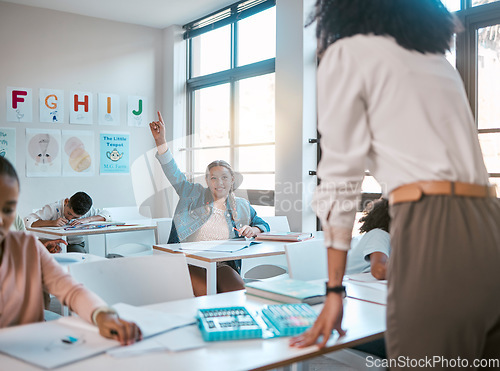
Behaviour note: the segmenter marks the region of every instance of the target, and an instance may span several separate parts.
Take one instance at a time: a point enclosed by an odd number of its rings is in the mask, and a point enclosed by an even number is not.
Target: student
[[[364,172],[367,167],[381,185],[390,202],[392,252],[388,269],[387,325],[386,338],[388,359],[420,360],[424,359],[455,360],[459,357],[471,366],[476,359],[500,358],[500,296],[495,294],[500,292],[500,202],[488,181],[474,120],[460,76],[443,55],[450,45],[457,22],[439,0],[318,0],[313,18],[317,22],[318,50],[321,59],[318,69],[318,129],[321,134],[322,157],[317,171],[321,180],[314,197],[313,206],[323,225],[328,253],[329,273],[328,292],[324,307],[313,327],[303,335],[292,340],[292,345],[310,346],[322,335],[321,348],[335,329],[342,335],[342,281],[353,222]],[[405,368],[405,362],[394,365],[391,370]]]
[[[386,275],[388,258],[390,254],[390,242],[389,227],[390,221],[388,200],[384,198],[370,202],[363,212],[364,215],[358,220],[363,223],[360,228],[361,235],[354,237],[351,241],[351,247],[348,253],[345,274],[352,274],[366,272],[370,272],[376,278],[380,280],[386,280]]]
[[[92,206],[92,200],[90,196],[84,192],[77,192],[72,196],[63,200],[46,205],[42,208],[30,214],[24,219],[26,227],[61,227],[65,225],[73,226],[75,225],[97,221],[109,221],[111,218],[109,213],[103,209],[94,209]],[[82,236],[68,236],[68,241],[67,252],[75,252],[86,253],[84,240]]]
[[[157,157],[165,174],[180,198],[174,214],[169,243],[204,241],[209,240],[224,240],[240,237],[253,237],[264,231],[269,231],[269,225],[259,217],[246,199],[235,197],[234,192],[236,177],[234,172],[228,163],[221,160],[215,161],[208,165],[206,172],[206,181],[209,188],[187,181],[186,177],[179,169],[167,145],[165,138],[165,126],[159,111],[158,113],[159,121],[150,122],[150,128],[158,150]],[[225,262],[217,265],[217,292],[224,292],[244,289],[244,283],[239,274],[241,267],[241,260]],[[206,294],[206,277],[204,268],[189,266],[194,294],[198,296]]]
[[[42,293],[44,287],[83,319],[98,326],[102,336],[118,340],[123,344],[130,344],[141,338],[141,332],[135,324],[120,319],[105,304],[102,299],[74,281],[53,258],[42,244],[32,235],[25,233],[10,230],[16,216],[16,209],[19,193],[19,180],[13,166],[4,158],[0,156],[0,297],[0,328],[42,321],[44,317]]]

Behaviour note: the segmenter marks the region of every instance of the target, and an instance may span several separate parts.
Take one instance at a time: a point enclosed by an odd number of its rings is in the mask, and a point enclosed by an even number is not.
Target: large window
[[[240,191],[262,214],[274,215],[275,161],[275,81],[276,27],[275,0],[249,0],[241,1],[208,16],[184,26],[188,49],[188,68],[187,85],[188,117],[185,147],[180,149],[186,153],[186,174],[194,180],[203,179],[207,163],[220,158],[230,163],[234,169],[244,175]]]

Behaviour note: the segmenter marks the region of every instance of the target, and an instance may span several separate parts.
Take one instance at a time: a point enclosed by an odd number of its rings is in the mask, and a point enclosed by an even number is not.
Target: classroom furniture
[[[116,358],[103,354],[60,367],[57,371],[110,370],[119,370],[123,371],[136,370],[160,371],[167,370],[227,371],[246,370],[268,370],[286,366],[330,352],[382,338],[385,330],[385,306],[348,298],[345,300],[343,328],[347,330],[345,337],[340,338],[334,333],[324,349],[318,349],[317,345],[301,349],[289,347],[289,337],[276,338],[264,340],[260,339],[208,342],[201,348],[177,352],[163,351],[150,352],[132,357]],[[249,311],[254,313],[264,305],[274,303],[245,295],[243,290],[228,293],[174,301],[147,306],[147,308],[173,313],[182,313],[194,316],[198,308],[207,308],[245,305]],[[31,371],[40,369],[0,353],[0,364],[7,370],[16,370]],[[187,328],[174,330],[180,336]],[[321,304],[314,307],[320,310]]]
[[[307,281],[308,280],[315,280],[322,279],[326,280],[328,278],[327,261],[327,252],[324,244],[324,240],[320,238],[304,241],[300,244],[294,243],[285,244],[285,251],[288,268],[289,277],[294,279]]]
[[[156,225],[125,225],[109,226],[101,228],[82,230],[65,229],[61,227],[33,227],[27,228],[28,231],[46,236],[50,236],[56,238],[60,238],[66,240],[68,236],[88,236],[88,249],[90,254],[106,257],[108,254],[108,249],[106,235],[120,233],[135,233],[147,231],[146,233],[150,235],[153,240],[154,238],[156,229]],[[64,245],[63,252],[66,252]]]
[[[120,302],[132,305],[144,305],[193,297],[192,286],[185,258],[182,254],[171,255],[157,256],[129,257],[120,259],[108,259],[85,264],[73,265],[69,266],[69,272],[76,281],[83,283],[85,287],[94,292],[106,301],[109,306]]]

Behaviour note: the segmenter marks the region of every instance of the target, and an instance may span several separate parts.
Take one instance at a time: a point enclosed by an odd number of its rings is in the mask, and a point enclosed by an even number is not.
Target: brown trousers
[[[451,196],[424,196],[420,201],[396,204],[391,207],[391,242],[392,248],[388,272],[387,332],[386,337],[388,360],[404,359],[390,370],[405,369],[411,364],[406,359],[419,360],[428,358],[453,360],[449,363],[439,362],[433,365],[435,370],[457,368],[452,362],[458,358],[467,360],[469,367],[460,369],[476,369],[472,366],[475,359],[500,359],[500,199]],[[429,365],[421,361],[419,369]]]

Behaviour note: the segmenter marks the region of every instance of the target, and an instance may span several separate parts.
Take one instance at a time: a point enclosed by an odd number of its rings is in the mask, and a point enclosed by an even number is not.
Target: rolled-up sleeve
[[[53,220],[55,215],[56,216],[57,216],[59,211],[56,207],[55,204],[50,204],[46,205],[42,208],[30,214],[24,218],[24,221],[26,228],[30,228],[33,223],[38,220]]]
[[[318,177],[322,180],[314,194],[312,206],[321,222],[325,232],[325,241],[327,246],[347,251],[350,247],[351,234],[358,204],[360,199],[361,187],[366,167],[366,161],[370,146],[370,133],[367,120],[364,88],[362,75],[356,67],[356,60],[340,41],[331,46],[326,52],[319,66],[317,79],[318,99],[318,130],[321,135],[320,145],[322,153],[320,162],[318,166]]]

